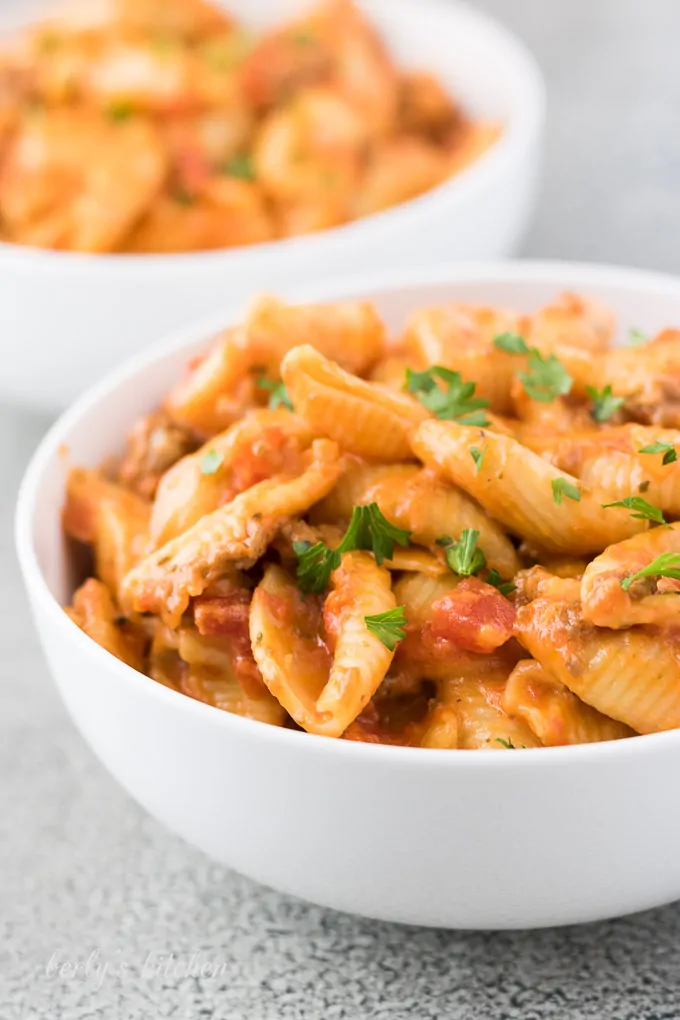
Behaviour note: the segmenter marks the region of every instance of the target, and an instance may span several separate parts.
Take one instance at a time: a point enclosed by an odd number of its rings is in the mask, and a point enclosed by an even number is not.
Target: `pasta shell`
[[[659,556],[666,553],[680,553],[680,523],[665,527],[660,527],[622,542],[611,545],[591,562],[585,570],[581,586],[584,619],[597,626],[618,629],[630,627],[636,624],[672,624],[679,621],[678,588],[665,593],[656,591],[656,582],[652,579],[635,582],[625,591],[621,585],[623,580],[648,565]]]
[[[330,490],[343,468],[336,444],[325,440],[316,440],[312,446],[305,471],[298,476],[277,476],[251,487],[231,502],[200,519],[193,527],[157,550],[135,567],[125,578],[123,591],[137,612],[157,612],[169,626],[177,626],[192,597],[202,594],[210,584],[231,569],[252,564],[260,557],[284,520],[303,513]]]
[[[579,486],[574,478],[566,478],[546,461],[512,439],[492,432],[462,426],[454,422],[429,421],[421,425],[413,437],[413,451],[428,465],[468,492],[495,518],[513,532],[550,551],[574,554],[597,552],[610,541],[622,540],[645,529],[646,523],[631,517],[627,509],[612,508],[604,509],[603,504],[610,501],[607,493]],[[551,483],[561,478],[579,489],[580,501],[563,496],[561,504],[556,504]],[[470,444],[486,450],[480,471],[470,455]]]
[[[285,358],[281,366],[281,373],[296,411],[303,417],[314,432],[335,440],[346,451],[366,458],[380,460],[402,460],[410,457],[409,432],[420,422],[428,417],[428,413],[416,400],[405,394],[397,394],[385,387],[352,376],[308,346],[294,348]]]
[[[365,616],[384,612],[396,606],[390,585],[390,575],[366,553],[348,553],[332,577],[332,590],[328,597],[325,614],[332,622],[334,649],[332,660],[321,644],[320,618],[315,628],[309,624],[310,607],[301,601],[298,589],[279,567],[269,566],[253,597],[250,625],[253,653],[268,688],[300,726],[310,732],[330,736],[340,736],[371,699],[389,669],[393,654],[366,627]]]
[[[337,304],[296,306],[286,304],[270,296],[257,301],[242,327],[226,331],[218,338],[210,351],[172,390],[166,402],[166,408],[173,418],[208,436],[225,428],[257,400],[256,375],[277,378],[280,363],[287,352],[301,344],[310,344],[352,372],[364,372],[382,355],[385,345],[384,327],[370,302],[342,302]]]
[[[478,679],[464,680],[443,680],[438,686],[438,697],[443,704],[454,707],[458,721],[458,748],[464,750],[481,749],[492,750],[521,749],[541,746],[541,742],[523,720],[510,717],[501,707],[506,684],[506,680]]]
[[[608,717],[583,702],[563,684],[551,678],[543,666],[534,660],[522,660],[515,668],[509,678],[502,699],[502,707],[508,715],[521,719],[528,725],[544,746],[554,746],[597,742],[635,736],[634,731],[622,723]]]
[[[637,627],[624,631],[614,631],[592,626],[584,620],[578,602],[560,602],[539,598],[518,610],[516,632],[520,641],[530,654],[544,666],[550,675],[564,684],[583,701],[605,715],[620,721],[640,733],[649,733],[680,727],[680,646],[674,629]]]
[[[104,583],[94,578],[88,578],[73,596],[73,604],[65,610],[69,616],[83,632],[107,651],[140,672],[143,671],[144,636],[124,620],[120,621],[120,615],[109,590]]]
[[[415,355],[415,363],[412,367],[440,365],[459,372],[465,382],[475,382],[475,396],[489,400],[493,411],[503,414],[512,411],[511,386],[516,371],[522,368],[525,359],[508,354],[494,346],[493,340],[496,335],[508,332],[514,333],[523,328],[521,320],[515,313],[466,305],[449,305],[440,307],[418,310],[410,319],[405,336],[406,347]]]
[[[496,522],[492,520],[482,508],[461,489],[449,483],[430,470],[422,470],[415,465],[371,466],[360,463],[352,463],[329,496],[321,503],[314,513],[320,518],[349,517],[354,506],[376,502],[387,519],[398,527],[409,530],[413,542],[435,548],[438,540],[445,536],[458,539],[465,528],[479,531],[479,546],[484,552],[488,565],[500,572],[503,577],[512,577],[520,565],[514,546]]]
[[[294,473],[303,467],[302,452],[312,442],[312,434],[306,423],[298,416],[285,409],[261,409],[253,411],[205,444],[193,454],[186,456],[165,473],[159,485],[151,516],[150,533],[155,549],[185,531],[203,517],[253,484],[275,474]],[[206,458],[211,459],[216,467],[205,470]]]

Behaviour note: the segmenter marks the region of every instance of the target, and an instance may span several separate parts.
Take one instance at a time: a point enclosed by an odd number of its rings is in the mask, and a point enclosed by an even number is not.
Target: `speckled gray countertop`
[[[122,793],[83,744],[58,699],[39,652],[22,595],[11,542],[10,519],[19,475],[48,422],[36,416],[0,408],[0,633],[3,651],[0,671],[0,1020],[84,1020],[97,1017],[131,1020],[214,1018],[218,1020],[437,1018],[662,1020],[680,1017],[680,905],[605,924],[535,933],[475,934],[399,928],[323,911],[262,888],[214,864],[161,829]],[[525,254],[614,261],[680,271],[680,0],[485,0],[479,4],[512,24],[534,48],[546,72],[552,96],[546,182],[538,215],[525,247]]]

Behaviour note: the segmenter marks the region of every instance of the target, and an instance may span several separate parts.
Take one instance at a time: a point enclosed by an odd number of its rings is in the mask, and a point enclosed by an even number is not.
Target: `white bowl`
[[[321,904],[386,920],[452,927],[502,928],[553,925],[598,919],[654,906],[680,897],[680,813],[674,809],[680,764],[680,731],[599,744],[512,752],[427,750],[346,742],[273,727],[230,715],[169,690],[118,661],[83,634],[61,609],[77,582],[62,533],[60,516],[67,463],[94,465],[117,448],[134,417],[154,407],[190,357],[204,349],[214,321],[135,359],[86,395],[53,427],[36,453],[24,479],[17,508],[17,538],[20,561],[39,632],[51,668],[75,722],[99,758],[131,795],[162,823],[208,853],[256,880]],[[325,297],[370,297],[395,329],[413,307],[457,298],[534,309],[564,286],[600,296],[614,308],[623,326],[652,331],[680,321],[680,280],[629,270],[558,264],[463,266],[329,289]],[[224,314],[219,325],[236,321]]]
[[[0,397],[50,410],[62,408],[113,366],[176,327],[216,310],[248,292],[316,282],[349,274],[432,264],[454,259],[494,259],[513,252],[528,221],[536,188],[544,107],[543,83],[533,59],[520,42],[490,18],[452,0],[359,0],[360,5],[377,25],[400,65],[432,69],[474,114],[504,122],[504,134],[478,162],[430,193],[394,209],[321,234],[227,251],[177,255],[89,255],[50,252],[0,243]],[[286,18],[304,6],[305,0],[225,0],[227,6],[247,22],[262,26]]]

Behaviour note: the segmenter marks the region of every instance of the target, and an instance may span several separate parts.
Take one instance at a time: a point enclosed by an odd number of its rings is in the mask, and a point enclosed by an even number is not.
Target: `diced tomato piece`
[[[211,166],[206,156],[197,145],[186,145],[175,154],[175,170],[179,187],[183,189],[188,195],[195,195],[201,193],[211,178]]]
[[[512,637],[516,614],[515,607],[495,588],[475,578],[469,578],[461,581],[455,588],[433,604],[432,618],[426,626],[426,637],[436,642],[442,640],[449,642],[459,648],[478,653],[489,653],[502,645]]]
[[[302,456],[298,442],[285,434],[280,428],[272,426],[264,429],[257,442],[251,445],[245,445],[235,453],[230,465],[231,471],[230,500],[235,495],[276,474],[283,473],[297,474],[303,470]]]
[[[223,636],[238,637],[248,631],[249,609],[251,593],[244,589],[240,589],[226,596],[212,597],[202,596],[194,600],[194,617],[197,628],[202,636]]]

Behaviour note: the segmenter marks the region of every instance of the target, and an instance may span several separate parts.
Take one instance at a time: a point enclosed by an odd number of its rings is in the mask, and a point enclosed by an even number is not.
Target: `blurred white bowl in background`
[[[430,750],[364,744],[309,735],[227,714],[168,689],[125,665],[84,635],[62,610],[79,581],[62,529],[61,512],[69,463],[93,466],[119,447],[132,422],[159,402],[188,359],[206,349],[212,329],[238,321],[233,311],[135,359],[83,397],[51,430],[34,456],[22,486],[17,511],[17,549],[42,644],[66,704],[88,744],[125,789],[158,820],[196,846],[257,881],[324,905],[385,920],[450,927],[517,928],[583,922],[643,909],[680,898],[680,813],[673,809],[680,766],[680,730],[599,744],[502,752]],[[534,310],[565,287],[598,297],[612,306],[623,328],[637,327],[649,334],[680,321],[680,280],[632,270],[565,264],[510,263],[401,274],[289,295],[305,299],[372,298],[392,330],[400,329],[411,309],[458,299]]]
[[[544,87],[533,57],[517,39],[489,17],[451,0],[357,0],[381,32],[400,66],[427,69],[437,75],[472,114],[501,121],[505,130],[495,145],[474,165],[427,194],[385,212],[321,234],[224,251],[173,255],[88,255],[50,252],[0,243],[0,398],[49,410],[61,409],[107,370],[167,332],[253,292],[330,279],[349,274],[436,264],[451,260],[507,257],[514,251],[527,224],[536,192],[544,111]],[[308,0],[227,0],[225,5],[247,23],[260,27],[285,19],[308,4]],[[19,9],[15,7],[4,23],[16,27]]]

